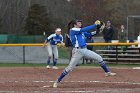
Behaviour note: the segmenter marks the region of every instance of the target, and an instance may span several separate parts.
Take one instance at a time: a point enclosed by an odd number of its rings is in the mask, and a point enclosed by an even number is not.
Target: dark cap
[[[72,23],[75,24],[78,22],[82,22],[82,20],[76,19],[72,20]]]
[[[76,19],[75,22],[82,22],[82,20]]]
[[[76,19],[73,20],[68,23],[68,29],[73,28],[71,27],[75,27],[73,26],[78,22],[82,22],[82,20]]]

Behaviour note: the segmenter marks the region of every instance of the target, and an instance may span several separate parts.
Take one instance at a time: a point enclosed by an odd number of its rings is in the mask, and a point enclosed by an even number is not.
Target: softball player
[[[61,34],[61,29],[60,28],[56,28],[55,33],[50,35],[47,39],[46,37],[46,39],[43,46],[45,47],[47,44],[48,55],[47,66],[45,67],[49,69],[50,67],[50,61],[54,53],[53,66],[52,68],[54,69],[58,69],[57,65],[56,67],[58,56],[58,51],[57,44],[60,43],[62,44],[60,45],[64,45],[63,40],[63,36]]]
[[[98,19],[95,23],[95,24],[82,28],[81,29],[82,24],[80,20],[74,20],[76,21],[71,21],[71,27],[73,28],[70,28],[70,38],[74,48],[73,48],[72,52],[72,56],[71,60],[69,64],[62,72],[55,82],[54,81],[53,87],[57,88],[55,87],[57,87],[59,82],[71,71],[72,71],[81,58],[85,57],[86,58],[97,60],[104,71],[106,76],[113,76],[117,74],[115,73],[111,73],[104,62],[102,57],[94,52],[90,50],[89,51],[86,47],[85,39],[84,37],[88,35],[93,35],[91,34],[93,33],[89,34],[86,32],[88,31],[95,28],[96,26],[101,24],[101,23]]]

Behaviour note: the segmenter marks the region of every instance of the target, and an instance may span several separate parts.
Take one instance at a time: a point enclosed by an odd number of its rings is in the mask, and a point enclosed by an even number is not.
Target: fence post
[[[116,64],[118,64],[118,46],[116,44]]]
[[[25,46],[23,46],[23,64],[25,64]]]

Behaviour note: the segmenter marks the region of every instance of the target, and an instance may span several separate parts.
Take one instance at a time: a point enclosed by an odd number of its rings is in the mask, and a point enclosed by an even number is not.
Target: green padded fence
[[[17,43],[17,36],[15,35],[8,35],[8,42],[6,43]]]
[[[0,35],[0,43],[3,43],[1,44],[6,43],[8,42],[8,35]]]
[[[0,35],[0,42],[1,44],[8,43],[43,43],[44,41],[44,39],[45,37],[41,35],[33,36],[23,36],[9,35]]]

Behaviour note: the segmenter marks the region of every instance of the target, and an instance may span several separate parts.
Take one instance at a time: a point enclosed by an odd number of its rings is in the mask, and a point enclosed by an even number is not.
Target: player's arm
[[[49,41],[53,38],[54,34],[51,35],[47,38],[45,40],[43,46],[44,47],[47,45],[48,41]]]
[[[48,41],[47,40],[46,38],[43,45],[44,48],[46,46]]]
[[[92,36],[90,32],[84,32],[85,37],[89,37]]]
[[[47,39],[48,41],[52,39],[55,35],[56,34],[51,34]]]
[[[96,35],[97,31],[92,31],[94,32],[84,32],[84,34],[86,37],[90,37]]]
[[[95,28],[96,28],[96,26],[101,24],[101,23],[98,19],[95,23],[95,24],[81,28],[73,28],[72,30],[74,34],[81,34],[82,32],[86,32],[91,30]]]
[[[96,21],[94,21],[96,22],[92,25],[85,27],[84,27],[80,29],[81,32],[85,32],[93,29],[97,27],[96,26],[101,24],[102,23],[98,20]]]
[[[61,39],[60,38],[61,42],[60,40],[61,47],[62,46],[66,45],[63,43],[63,37],[64,36],[60,35]]]
[[[82,28],[72,28],[70,32],[72,35],[76,35],[87,32],[87,31],[91,31],[90,30],[95,28],[96,26],[96,24]]]
[[[91,25],[86,27],[81,28],[80,31],[80,32],[84,32],[94,29],[96,26],[96,24]]]

